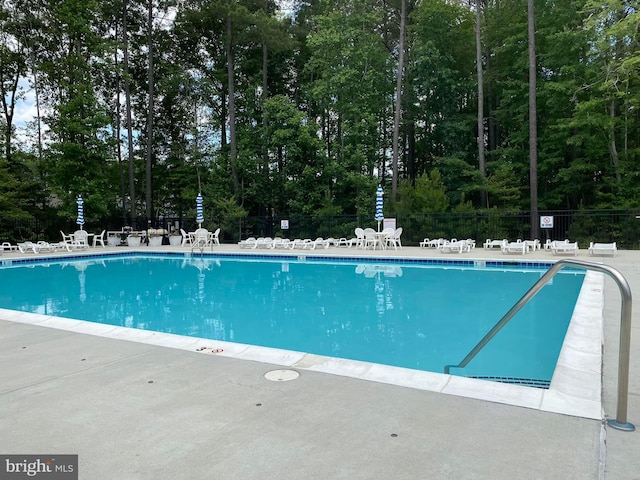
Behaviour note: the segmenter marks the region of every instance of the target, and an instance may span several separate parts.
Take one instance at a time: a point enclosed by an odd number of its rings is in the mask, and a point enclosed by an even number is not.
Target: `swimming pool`
[[[262,346],[440,373],[446,365],[457,364],[546,270],[540,266],[512,268],[507,265],[466,262],[416,262],[345,260],[310,261],[296,257],[272,258],[195,257],[146,255],[118,256],[43,262],[15,263],[0,270],[0,281],[6,286],[0,294],[0,307],[40,314],[201,338]],[[458,375],[539,386],[549,386],[584,277],[583,272],[566,272],[555,277],[464,370],[451,370]]]

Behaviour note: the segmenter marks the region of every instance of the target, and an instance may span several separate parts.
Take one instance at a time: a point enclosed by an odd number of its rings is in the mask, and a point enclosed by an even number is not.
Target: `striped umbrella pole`
[[[83,228],[83,226],[85,222],[84,218],[83,205],[83,200],[81,195],[78,195],[77,200],[76,198],[78,212],[76,222],[80,227],[81,231]]]
[[[204,221],[203,208],[203,198],[201,194],[202,193],[199,193],[196,199],[196,221],[199,225],[199,228],[201,228]]]
[[[376,193],[376,209],[374,218],[378,223],[378,231],[380,231],[380,222],[384,219],[383,210],[383,199],[384,193],[380,184],[378,187]]]

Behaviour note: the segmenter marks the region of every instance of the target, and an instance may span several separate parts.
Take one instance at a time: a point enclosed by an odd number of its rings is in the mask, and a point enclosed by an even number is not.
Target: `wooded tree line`
[[[376,185],[385,186],[385,213],[462,211],[481,208],[520,210],[541,209],[599,209],[640,207],[637,192],[640,175],[640,17],[637,0],[485,0],[481,2],[444,0],[316,0],[288,3],[285,13],[271,0],[2,0],[0,14],[0,67],[2,150],[0,157],[0,219],[75,215],[75,196],[83,194],[88,218],[121,218],[193,215],[196,193],[203,192],[207,216],[342,214],[373,212]],[[15,118],[27,99],[36,117],[25,125]],[[533,38],[535,55],[530,59],[528,47]]]

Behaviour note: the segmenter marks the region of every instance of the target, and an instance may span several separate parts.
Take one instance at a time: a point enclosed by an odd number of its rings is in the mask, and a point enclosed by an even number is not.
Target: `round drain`
[[[280,370],[275,370],[267,372],[264,376],[267,380],[274,381],[288,381],[297,379],[299,376],[298,372],[294,370],[284,369],[278,369]]]

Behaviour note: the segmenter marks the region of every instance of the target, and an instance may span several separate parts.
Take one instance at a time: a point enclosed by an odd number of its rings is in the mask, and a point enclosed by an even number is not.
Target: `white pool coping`
[[[261,362],[303,370],[314,371],[411,388],[459,396],[586,418],[602,420],[604,416],[602,405],[602,356],[604,317],[604,274],[587,271],[549,389],[508,384],[358,361],[323,356],[301,352],[163,333],[4,309],[0,309],[0,319],[10,321],[98,336],[227,357]]]

